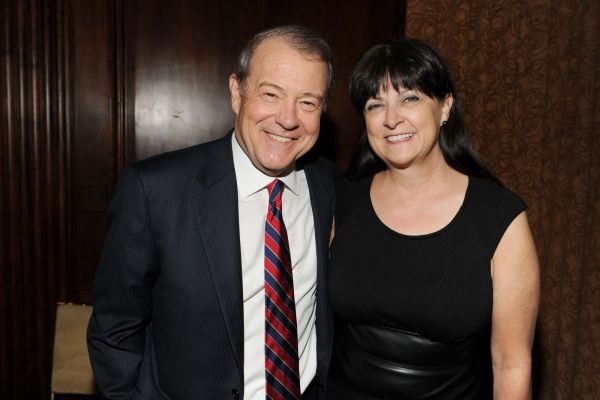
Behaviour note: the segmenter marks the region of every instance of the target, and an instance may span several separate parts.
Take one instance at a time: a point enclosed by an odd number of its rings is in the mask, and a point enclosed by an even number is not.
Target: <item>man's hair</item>
[[[249,73],[251,60],[257,47],[264,41],[268,39],[279,37],[283,38],[287,44],[302,54],[313,56],[327,65],[328,73],[328,78],[324,101],[326,103],[333,87],[334,79],[334,71],[333,67],[334,57],[332,50],[326,41],[315,31],[307,27],[298,25],[283,25],[260,32],[253,37],[245,46],[242,50],[238,58],[235,73],[240,87],[243,87],[246,79]]]

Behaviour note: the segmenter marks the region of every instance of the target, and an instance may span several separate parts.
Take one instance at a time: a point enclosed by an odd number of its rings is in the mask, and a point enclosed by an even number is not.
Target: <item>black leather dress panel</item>
[[[336,344],[330,375],[331,388],[328,398],[333,399],[378,399],[437,400],[475,400],[491,398],[491,375],[490,362],[481,356],[490,350],[485,338],[489,338],[489,331],[462,341],[450,344],[431,341],[414,333],[378,326],[339,324],[336,327]]]

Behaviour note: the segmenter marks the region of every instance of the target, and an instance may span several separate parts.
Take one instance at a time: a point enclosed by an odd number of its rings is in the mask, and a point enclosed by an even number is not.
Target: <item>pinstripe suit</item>
[[[144,160],[123,170],[108,212],[109,229],[94,283],[94,312],[88,328],[88,346],[98,386],[107,398],[154,399],[222,399],[243,398],[243,311],[236,180],[231,151],[231,133],[222,139]],[[323,159],[304,165],[309,187],[314,218],[318,260],[317,293],[317,384],[325,382],[331,352],[332,324],[325,287],[327,244],[333,211],[334,197],[331,168]]]

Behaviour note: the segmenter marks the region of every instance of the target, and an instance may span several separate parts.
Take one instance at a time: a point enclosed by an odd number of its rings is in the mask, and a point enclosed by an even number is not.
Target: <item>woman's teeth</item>
[[[411,133],[405,133],[407,134],[403,134],[392,136],[390,136],[386,137],[386,140],[393,142],[402,141],[410,138],[415,134]]]

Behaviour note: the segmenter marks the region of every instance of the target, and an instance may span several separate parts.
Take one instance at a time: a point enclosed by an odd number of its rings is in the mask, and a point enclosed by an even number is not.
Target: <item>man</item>
[[[333,186],[330,165],[323,160],[304,156],[317,141],[321,116],[332,85],[332,54],[327,44],[315,32],[299,26],[284,26],[260,33],[250,41],[240,55],[236,72],[230,76],[231,103],[236,116],[234,132],[216,141],[151,158],[124,169],[108,212],[109,231],[94,282],[94,311],[88,329],[88,346],[97,383],[104,396],[111,399],[285,399],[322,397],[331,351],[331,321],[325,285],[325,268],[333,208]]]

